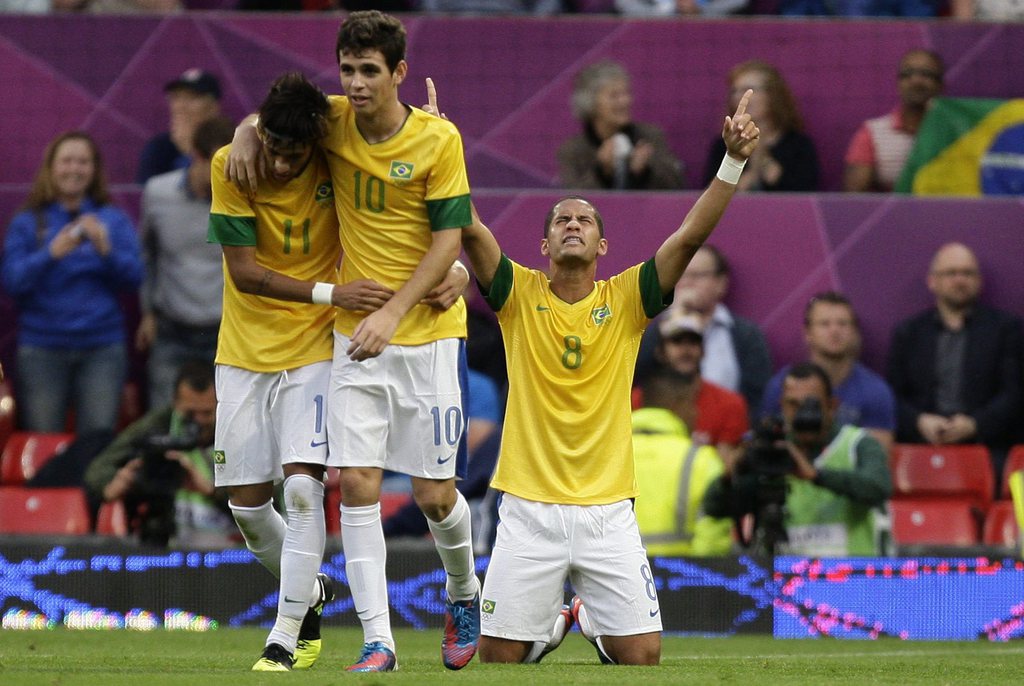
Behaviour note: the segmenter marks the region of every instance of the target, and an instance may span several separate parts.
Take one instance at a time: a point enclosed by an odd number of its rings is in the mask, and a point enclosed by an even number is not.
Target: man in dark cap
[[[217,78],[208,72],[198,68],[191,68],[166,84],[164,88],[170,115],[169,130],[154,137],[148,141],[142,152],[136,178],[137,183],[144,184],[150,177],[188,166],[192,139],[196,129],[200,124],[220,114],[221,87]]]

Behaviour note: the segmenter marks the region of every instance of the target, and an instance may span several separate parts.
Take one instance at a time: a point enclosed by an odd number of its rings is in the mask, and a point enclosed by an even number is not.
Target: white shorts
[[[331,372],[328,406],[330,465],[337,467],[374,467],[422,478],[441,479],[465,476],[467,465],[465,438],[465,403],[463,389],[468,388],[464,340],[444,339],[417,346],[388,345],[380,356],[359,362],[352,361],[346,354],[350,338],[335,332],[334,362]]]
[[[550,638],[552,624],[564,601],[566,577],[581,598],[596,635],[627,636],[662,631],[660,609],[653,577],[640,536],[631,502],[627,500],[605,505],[561,505],[529,501],[506,493],[502,495],[497,536],[483,586],[481,609],[481,630],[484,635],[517,641],[542,641]]]
[[[327,460],[326,398],[331,362],[324,361],[290,370],[271,373],[260,373],[225,365],[216,365],[216,392],[218,397],[214,446],[215,454],[215,485],[219,487],[255,484],[281,480],[283,476],[282,465],[297,462],[325,465]]]

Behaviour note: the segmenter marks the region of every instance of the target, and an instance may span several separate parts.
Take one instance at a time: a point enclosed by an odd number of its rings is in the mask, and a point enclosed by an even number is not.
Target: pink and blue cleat
[[[392,649],[382,642],[377,641],[364,644],[359,660],[354,664],[347,667],[345,671],[358,672],[385,672],[398,671],[397,659]]]
[[[452,670],[459,670],[466,666],[476,653],[480,634],[480,596],[479,591],[471,600],[456,602],[446,600],[445,629],[441,647],[442,660],[445,667]]]

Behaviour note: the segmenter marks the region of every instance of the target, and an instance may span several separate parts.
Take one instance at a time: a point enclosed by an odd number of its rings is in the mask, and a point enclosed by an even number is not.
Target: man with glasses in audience
[[[1007,451],[1017,435],[1020,421],[1022,340],[1021,321],[1014,315],[978,303],[982,280],[979,264],[973,252],[962,243],[948,243],[933,256],[926,284],[935,297],[935,305],[899,324],[894,331],[889,351],[887,377],[897,399],[897,442],[941,444],[980,443],[990,448],[997,483],[1000,478]]]
[[[899,105],[889,113],[865,121],[854,135],[846,151],[843,189],[850,192],[891,191],[897,182],[914,143],[915,138],[931,100],[943,92],[944,62],[938,54],[924,49],[915,49],[906,53],[901,59],[898,73]]]

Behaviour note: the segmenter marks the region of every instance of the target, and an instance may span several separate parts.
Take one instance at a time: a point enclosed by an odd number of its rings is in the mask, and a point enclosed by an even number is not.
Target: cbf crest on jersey
[[[397,161],[392,161],[390,166],[389,177],[390,178],[402,180],[411,180],[413,172],[414,166],[412,163]]]
[[[594,324],[598,326],[602,325],[608,319],[613,315],[609,305],[605,304],[600,307],[593,309],[591,314]]]
[[[315,200],[318,204],[330,203],[333,204],[334,196],[332,184],[330,180],[326,180],[317,185]]]

